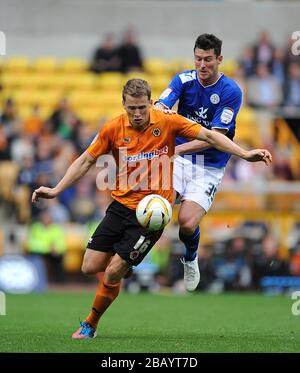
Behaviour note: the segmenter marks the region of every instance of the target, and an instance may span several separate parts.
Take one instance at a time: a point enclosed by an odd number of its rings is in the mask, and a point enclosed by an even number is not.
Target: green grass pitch
[[[7,295],[6,308],[7,316],[0,316],[0,352],[155,352],[169,353],[179,352],[300,352],[300,316],[294,316],[291,311],[292,302],[291,298],[283,295],[269,297],[258,294],[229,294],[213,295],[200,293],[179,295],[169,294],[132,294],[122,293],[103,317],[98,329],[97,339],[80,341],[71,339],[71,335],[79,326],[78,319],[86,316],[93,299],[94,293],[49,293],[45,294],[17,295]]]

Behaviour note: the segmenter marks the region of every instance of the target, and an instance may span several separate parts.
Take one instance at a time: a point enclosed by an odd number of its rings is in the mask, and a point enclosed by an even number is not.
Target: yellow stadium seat
[[[55,108],[56,107],[50,106],[48,106],[44,105],[46,106],[41,106],[39,111],[40,115],[40,117],[43,121],[44,120],[50,119],[49,118],[53,112]]]
[[[163,75],[156,75],[150,78],[149,81],[150,86],[153,91],[159,91],[162,93],[168,86],[170,82],[169,76],[165,74],[161,74]]]
[[[39,92],[38,94],[35,90],[21,89],[14,92],[12,98],[17,102],[15,103],[19,106],[24,105],[32,105],[36,104],[39,97]]]
[[[57,104],[64,94],[58,90],[32,90],[30,91],[26,89],[22,89],[24,90],[20,90],[16,91],[13,97],[18,105],[34,105],[49,106],[53,106]]]
[[[103,94],[100,93],[96,91],[84,91],[76,90],[71,93],[68,97],[70,103],[73,108],[80,107],[93,107],[102,106],[102,101]]]
[[[14,89],[18,87],[22,87],[24,84],[25,86],[24,81],[27,82],[28,78],[27,80],[28,75],[27,73],[23,73],[15,74],[16,73],[9,71],[5,71],[0,78],[1,85],[2,85],[4,89]]]
[[[162,93],[162,91],[160,90],[152,90],[152,96],[151,94],[153,102],[157,101]]]
[[[112,93],[106,92],[108,93],[103,93],[101,100],[103,106],[110,107],[108,106],[118,107],[122,106],[122,99],[120,93]]]
[[[125,75],[124,74],[123,80],[123,84],[125,84],[128,80],[133,79],[137,79],[135,78],[142,79],[148,81],[150,80],[151,75],[150,75],[145,72],[142,72],[139,71],[135,72],[130,72]]]
[[[79,118],[91,125],[93,125],[97,123],[101,118],[105,116],[105,112],[103,108],[79,108],[73,111],[79,116]]]
[[[162,74],[166,72],[167,70],[167,64],[165,60],[158,58],[150,58],[145,60],[144,65],[145,72],[150,74],[153,75],[158,74]]]
[[[110,91],[116,91],[120,92],[122,88],[123,84],[124,78],[123,74],[116,72],[110,72],[112,73],[106,72],[108,73],[103,73],[98,76],[96,80],[97,87],[101,89],[101,90]]]
[[[27,119],[31,114],[32,112],[32,105],[21,105],[18,109],[18,116],[23,120]]]
[[[83,254],[76,251],[67,251],[64,256],[63,261],[64,270],[70,273],[75,273],[80,272],[82,261]]]
[[[83,90],[94,90],[96,86],[95,80],[95,76],[91,73],[83,73],[79,74],[73,74],[69,76],[66,82],[66,86],[68,89]]]
[[[188,59],[184,59],[180,58],[182,59],[172,59],[167,65],[167,70],[170,75],[169,74],[170,79],[174,74],[188,70],[194,69],[194,62],[192,58]]]
[[[235,139],[238,141],[247,143],[257,147],[261,146],[262,141],[259,129],[256,118],[255,111],[251,108],[246,106],[241,108],[237,116],[237,120],[236,133]]]
[[[56,71],[58,67],[58,63],[56,59],[52,57],[40,57],[35,60],[32,65],[34,71],[38,72],[42,72],[47,73]]]
[[[245,106],[243,106],[240,110],[238,114],[238,118],[239,122],[244,123],[256,123],[256,118],[255,109],[254,111],[251,107]]]
[[[15,56],[17,57],[12,57],[6,60],[4,60],[2,70],[15,73],[17,72],[19,73],[28,71],[30,68],[30,61],[27,57],[21,56]]]
[[[49,88],[61,90],[65,90],[68,89],[69,85],[69,77],[65,74],[50,74],[49,73],[48,78],[45,82],[45,86]]]
[[[39,117],[44,121],[48,119],[49,119],[55,108],[55,105],[47,106],[48,105],[40,106],[39,104]],[[33,107],[35,105],[29,104],[25,105],[23,105],[19,107],[18,112],[19,117],[24,120],[29,118],[32,115]]]
[[[15,200],[16,208],[18,216],[18,220],[19,222],[24,224],[29,222],[31,217],[31,212],[30,205],[29,200],[30,202],[30,190],[28,186],[24,185],[19,185],[15,192]]]
[[[124,108],[115,107],[114,109],[113,107],[111,108],[106,110],[105,113],[105,117],[107,121],[115,118],[124,113],[125,113]]]
[[[120,93],[110,92],[105,92],[107,93],[94,91],[87,92],[89,91],[73,91],[73,93],[68,96],[70,104],[74,108],[78,108],[82,107],[83,108],[87,107],[88,108],[93,107],[97,108],[98,107],[109,109],[111,107],[116,108],[114,107],[122,108],[122,102]]]
[[[14,190],[14,188],[18,174],[19,170],[19,167],[15,162],[11,161],[1,161],[0,164],[0,181],[1,179],[0,188],[0,195],[3,200],[9,202],[13,202],[15,197]]]
[[[222,71],[226,76],[233,77],[236,69],[237,69],[238,65],[236,61],[235,60],[225,59],[220,66],[220,71]]]
[[[85,60],[78,58],[74,58],[67,58],[63,60],[60,64],[60,68],[66,73],[68,74],[73,73],[84,72],[88,70],[88,64]]]

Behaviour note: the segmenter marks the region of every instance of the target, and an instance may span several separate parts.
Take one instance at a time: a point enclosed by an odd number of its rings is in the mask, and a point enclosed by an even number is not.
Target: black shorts
[[[116,201],[113,201],[106,210],[106,215],[93,234],[89,241],[87,248],[98,251],[116,253],[129,264],[135,266],[139,264],[162,235],[163,230],[155,231],[150,231],[142,227],[138,222],[135,214],[135,210],[130,209]]]

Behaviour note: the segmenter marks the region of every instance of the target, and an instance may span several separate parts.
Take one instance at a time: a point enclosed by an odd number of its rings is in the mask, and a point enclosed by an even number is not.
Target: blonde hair
[[[128,95],[135,97],[147,96],[150,101],[151,97],[151,89],[147,81],[146,81],[142,79],[132,79],[128,80],[123,88],[122,94],[122,98],[125,103],[125,96]]]

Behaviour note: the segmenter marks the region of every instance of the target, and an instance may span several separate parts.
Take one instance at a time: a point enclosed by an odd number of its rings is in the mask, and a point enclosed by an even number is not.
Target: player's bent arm
[[[264,161],[268,165],[272,160],[272,156],[267,150],[263,149],[256,149],[249,151],[242,148],[236,144],[227,137],[219,132],[215,131],[208,130],[202,127],[197,137],[198,140],[202,140],[208,142],[212,146],[219,150],[239,157],[251,162]]]
[[[211,147],[211,145],[207,142],[205,141],[193,140],[179,145],[175,147],[175,154],[180,155],[191,153],[200,152],[207,149]],[[213,131],[217,131],[224,134],[228,131],[225,129],[213,129]]]
[[[40,198],[44,198],[49,199],[54,198],[58,195],[64,190],[68,188],[84,175],[86,174],[91,167],[96,161],[86,150],[82,155],[75,160],[68,169],[66,173],[59,183],[53,188],[49,188],[44,186],[42,186],[34,191],[32,197],[32,202],[36,202]]]

